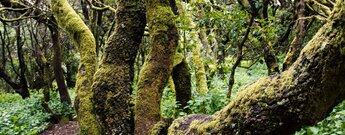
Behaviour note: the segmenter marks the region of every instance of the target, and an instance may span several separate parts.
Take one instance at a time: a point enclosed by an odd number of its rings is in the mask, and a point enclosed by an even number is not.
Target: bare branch
[[[92,1],[98,3],[96,4],[103,6],[101,7],[95,6],[90,0],[86,0],[87,2],[93,10],[102,11],[110,10],[115,13],[116,11],[117,10],[113,8],[108,5],[105,4],[94,0]]]

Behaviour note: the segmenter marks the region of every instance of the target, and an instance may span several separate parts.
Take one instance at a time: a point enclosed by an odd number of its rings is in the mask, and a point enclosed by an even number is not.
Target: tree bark
[[[274,52],[273,53],[273,49],[270,44],[266,41],[263,41],[266,39],[261,39],[263,40],[262,42],[264,50],[264,58],[268,72],[268,75],[272,75],[276,73],[280,74],[278,73],[280,72],[279,67],[278,60]]]
[[[71,99],[69,95],[68,90],[66,85],[62,67],[61,68],[62,62],[62,55],[60,39],[60,33],[58,29],[54,27],[50,27],[51,35],[53,46],[53,62],[52,64],[56,82],[57,82],[59,94],[60,96],[60,101],[68,104],[71,105]]]
[[[172,75],[173,81],[175,86],[176,100],[178,104],[180,104],[179,108],[184,110],[186,112],[190,111],[188,110],[190,109],[185,108],[188,104],[188,102],[191,98],[191,78],[190,69],[186,60],[184,58],[182,61],[173,68]]]
[[[147,19],[149,27],[151,49],[143,66],[141,70],[138,85],[137,96],[136,100],[135,121],[135,134],[144,134],[144,135],[148,134],[153,125],[157,123],[161,119],[160,110],[160,102],[163,90],[168,79],[171,73],[173,66],[173,62],[174,56],[178,42],[178,33],[177,29],[175,25],[175,16],[171,9],[170,4],[168,0],[146,0]]]
[[[345,80],[345,39],[343,38],[345,35],[345,4],[344,0],[338,0],[327,22],[318,32],[303,50],[297,60],[293,63],[291,67],[279,75],[275,75],[262,78],[255,83],[243,89],[234,100],[221,110],[212,116],[202,115],[191,115],[175,120],[169,129],[169,134],[259,134],[291,134],[305,125],[309,125],[314,124],[325,117],[332,109],[337,104],[345,98],[345,83],[342,82]]]
[[[196,83],[197,90],[199,94],[203,95],[207,93],[209,91],[207,81],[206,73],[202,55],[200,54],[202,51],[203,45],[202,41],[199,37],[198,33],[200,33],[200,32],[197,27],[193,20],[193,16],[190,10],[188,12],[187,9],[182,9],[187,11],[185,13],[186,13],[187,23],[194,29],[191,29],[189,33],[190,35],[190,40],[189,42],[193,43],[192,46],[192,61],[195,73]],[[185,7],[187,6],[183,6],[181,7]]]
[[[30,93],[29,93],[27,81],[25,75],[26,70],[26,66],[23,51],[23,45],[21,39],[21,33],[19,23],[18,21],[18,27],[16,29],[16,37],[17,53],[19,62],[20,70],[19,81],[20,79],[20,84],[19,84],[21,88],[20,94],[24,100],[25,97],[26,98],[30,97]]]
[[[290,45],[288,53],[286,55],[285,60],[283,64],[283,71],[288,69],[298,57],[301,50],[304,38],[306,35],[306,27],[307,21],[304,19],[300,19],[306,16],[305,5],[305,0],[300,0],[296,2],[297,12],[297,18],[301,20],[296,20],[297,24],[296,29],[296,34],[293,40]]]
[[[95,105],[95,112],[102,128],[102,134],[133,134],[134,129],[131,129],[132,125],[130,107],[131,82],[133,81],[134,69],[134,63],[144,31],[146,23],[144,2],[141,0],[117,0],[116,27],[114,33],[109,39],[106,46],[100,66],[95,75],[94,78],[93,88],[94,96],[93,100]]]
[[[228,84],[228,92],[227,97],[230,98],[231,96],[233,86],[235,82],[235,77],[234,79],[236,69],[239,65],[243,57],[243,56],[242,52],[245,41],[248,39],[249,34],[251,30],[252,25],[254,21],[255,16],[256,18],[256,13],[253,13],[250,18],[250,20],[246,30],[246,32],[241,42],[238,43],[237,48],[236,56],[236,60],[231,69],[231,71]]]
[[[80,55],[80,60],[77,77],[76,86],[76,95],[77,95],[75,104],[78,116],[80,132],[82,134],[100,134],[100,128],[98,124],[95,116],[92,111],[93,107],[93,103],[91,101],[92,96],[93,98],[93,93],[91,89],[91,86],[93,82],[93,76],[95,72],[96,64],[96,49],[95,40],[91,32],[79,16],[72,8],[69,4],[67,0],[51,0],[51,8],[54,15],[59,25],[68,32],[73,39],[75,44],[78,48]]]

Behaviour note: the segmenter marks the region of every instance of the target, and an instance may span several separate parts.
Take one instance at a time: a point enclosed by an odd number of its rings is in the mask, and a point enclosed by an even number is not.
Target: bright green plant
[[[19,101],[20,96],[16,94],[1,94],[1,96],[6,95],[7,99],[8,97],[8,102],[2,102],[0,105],[0,134],[9,134],[13,135],[22,134],[37,134],[42,131],[48,127],[49,123],[47,120],[49,118],[49,114],[45,112],[41,105],[41,97],[43,96],[37,95],[32,95],[32,97],[24,100],[20,99]],[[13,99],[17,99],[18,100],[13,100]]]
[[[27,135],[33,135],[38,134],[46,129],[50,124],[49,119],[51,115],[45,111],[41,104],[43,96],[41,93],[36,92],[32,92],[32,96],[29,98],[23,100],[18,94],[4,93],[0,93],[0,134],[3,135],[20,135],[18,134]],[[50,108],[54,111],[55,114],[60,116],[71,117],[74,112],[73,108],[65,104],[61,103],[59,98],[57,92],[52,92],[51,100],[49,103]]]
[[[345,99],[344,101],[335,107],[332,111],[329,116],[322,121],[317,123],[316,125],[302,128],[301,130],[295,133],[295,135],[338,135],[344,135],[345,133]]]

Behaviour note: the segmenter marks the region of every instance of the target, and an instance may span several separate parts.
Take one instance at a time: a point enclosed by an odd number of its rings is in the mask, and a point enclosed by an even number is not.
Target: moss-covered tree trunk
[[[75,104],[77,111],[78,118],[80,131],[81,134],[100,134],[99,127],[97,123],[96,118],[92,111],[93,107],[91,100],[93,94],[91,90],[91,86],[93,82],[93,76],[95,72],[96,64],[96,51],[95,40],[91,32],[76,12],[72,8],[69,4],[67,0],[51,0],[51,8],[54,15],[59,25],[70,34],[71,38],[73,38],[74,42],[78,48],[80,55],[80,64],[78,70],[76,85],[76,92],[77,96]]]
[[[248,86],[241,91],[235,99],[220,111],[211,116],[203,115],[191,115],[175,120],[169,129],[169,134],[176,134],[180,133],[185,134],[276,134],[291,134],[305,125],[314,124],[324,118],[332,109],[337,104],[345,98],[345,37],[345,0],[338,0],[327,22],[318,32],[303,50],[298,58],[290,68],[279,75],[275,75],[262,78],[255,83]]]
[[[187,22],[192,28],[189,33],[190,35],[190,43],[194,43],[190,46],[192,46],[192,62],[195,68],[196,85],[198,93],[204,95],[205,94],[209,91],[207,83],[207,80],[206,73],[203,61],[203,58],[201,54],[203,46],[203,44],[200,38],[199,37],[198,33],[201,33],[199,32],[197,27],[193,20],[193,16],[191,12],[192,11],[187,11],[187,9],[182,9],[185,10],[185,14],[187,18]],[[186,4],[188,3],[183,3]],[[181,6],[184,7],[186,6]]]
[[[114,33],[109,39],[106,45],[99,69],[95,72],[93,88],[94,96],[95,112],[102,128],[102,134],[133,134],[134,129],[131,129],[132,125],[130,114],[130,102],[131,84],[134,73],[134,63],[144,31],[146,23],[144,2],[141,0],[117,0],[116,27]]]
[[[161,119],[160,110],[160,102],[163,90],[168,79],[171,73],[173,66],[173,62],[174,56],[178,42],[178,33],[177,29],[175,25],[175,16],[171,9],[170,4],[168,0],[146,0],[147,19],[149,27],[151,49],[140,72],[136,101],[135,120],[135,134],[141,134],[145,135],[148,134],[153,125],[157,123]]]
[[[307,21],[304,19],[300,19],[303,18],[306,16],[306,12],[305,0],[299,0],[297,1],[296,2],[296,10],[298,19],[299,19],[296,24],[296,34],[293,40],[290,45],[289,49],[286,55],[285,60],[283,64],[283,71],[288,69],[298,57],[299,54],[301,50],[304,39],[306,35],[306,27]]]
[[[272,75],[273,74],[278,73],[280,72],[279,67],[278,60],[274,52],[273,53],[273,49],[270,44],[266,41],[264,40],[266,39],[262,39],[264,54],[264,58],[268,72],[268,75]]]
[[[209,91],[208,89],[206,73],[203,61],[203,59],[200,53],[202,49],[202,45],[199,40],[197,36],[197,34],[195,30],[191,30],[191,38],[195,39],[195,46],[194,46],[192,51],[193,53],[193,58],[192,56],[193,63],[195,66],[195,72],[196,82],[197,90],[199,93],[200,94],[205,94]]]

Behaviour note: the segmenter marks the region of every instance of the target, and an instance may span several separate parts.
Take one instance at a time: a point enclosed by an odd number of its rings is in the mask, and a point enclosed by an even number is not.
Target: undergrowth
[[[33,135],[38,134],[48,128],[51,122],[49,121],[51,114],[47,113],[42,106],[41,103],[43,96],[41,93],[36,92],[32,92],[31,97],[26,99],[22,99],[18,94],[6,93],[0,93],[0,135]],[[52,92],[51,97],[49,104],[50,108],[53,110],[56,115],[63,116],[70,116],[74,112],[73,108],[65,104],[61,103],[59,98],[57,92]]]

